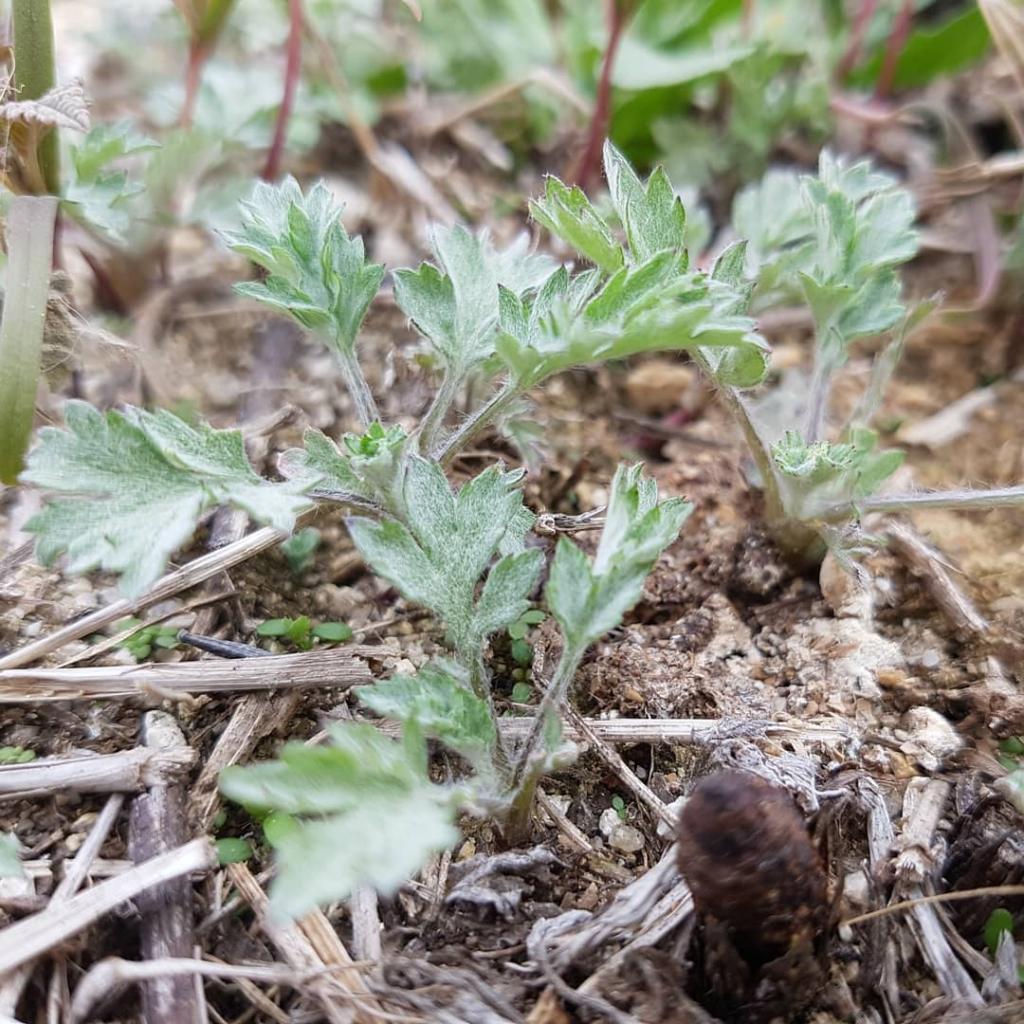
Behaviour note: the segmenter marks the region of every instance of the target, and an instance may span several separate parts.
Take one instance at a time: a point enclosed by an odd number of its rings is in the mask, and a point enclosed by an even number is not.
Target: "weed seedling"
[[[138,663],[150,657],[154,649],[173,649],[179,645],[178,637],[179,629],[157,625],[151,625],[140,628],[117,645],[128,651]],[[114,625],[115,631],[120,632],[138,626],[142,626],[141,620],[126,617]]]
[[[313,527],[308,527],[297,531],[290,537],[281,543],[280,548],[286,559],[292,572],[296,576],[300,576],[309,568],[313,561],[313,556],[321,541],[320,531]]]
[[[299,650],[306,651],[311,650],[316,639],[326,644],[347,642],[353,635],[352,629],[342,622],[325,622],[314,624],[310,618],[303,616],[294,619],[284,618],[266,620],[257,627],[256,635],[260,637],[271,638],[285,642]]]

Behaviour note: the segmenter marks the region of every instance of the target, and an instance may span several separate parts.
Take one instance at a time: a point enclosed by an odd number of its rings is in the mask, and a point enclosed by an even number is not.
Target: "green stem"
[[[53,26],[49,0],[14,0],[12,9],[15,62],[15,83],[18,100],[36,100],[54,87],[56,82]],[[37,157],[46,187],[52,196],[60,193],[60,169],[58,132],[54,127],[39,142]]]
[[[431,452],[431,457],[446,467],[452,460],[469,442],[480,431],[494,420],[520,393],[517,384],[510,378],[493,394],[489,400],[472,414],[451,434]]]
[[[543,764],[543,758],[538,756],[538,748],[543,739],[545,721],[549,714],[557,714],[566,697],[586,648],[566,641],[554,673],[535,716],[531,730],[521,749],[515,768],[511,789],[511,804],[501,831],[509,845],[519,845],[528,841],[532,811],[537,786],[542,773],[539,766]]]
[[[46,309],[52,264],[53,242],[58,200],[52,196],[19,196],[12,199],[7,218],[7,239],[8,255],[3,312],[0,322],[0,481],[13,485],[22,468],[33,422],[40,367]]]
[[[364,430],[372,423],[381,418],[375,401],[363,374],[354,350],[331,345],[337,352],[346,386],[355,406],[357,415]]]
[[[840,522],[859,514],[908,511],[923,509],[983,510],[999,507],[1008,507],[1024,505],[1024,486],[974,490],[938,491],[874,496],[833,505],[820,512],[819,518],[826,523]]]
[[[431,451],[446,416],[456,397],[460,376],[446,369],[434,398],[419,428],[419,444],[421,452],[426,453]]]

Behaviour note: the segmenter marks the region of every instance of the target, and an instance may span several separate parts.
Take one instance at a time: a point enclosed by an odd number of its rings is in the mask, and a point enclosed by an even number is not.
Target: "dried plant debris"
[[[830,919],[827,877],[804,821],[788,791],[757,776],[739,772],[721,772],[701,780],[687,800],[680,817],[677,855],[679,868],[690,885],[701,924],[697,948],[695,986],[706,991],[705,1005],[733,1020],[756,1021],[799,1012],[808,1005],[822,984],[824,971],[820,958]]]

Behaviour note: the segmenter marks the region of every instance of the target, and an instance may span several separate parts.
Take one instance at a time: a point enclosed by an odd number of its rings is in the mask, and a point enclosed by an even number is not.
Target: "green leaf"
[[[923,86],[936,79],[951,76],[977,62],[991,47],[991,39],[978,6],[973,5],[936,25],[933,20],[912,32],[899,53],[893,84],[898,89],[909,89]],[[856,86],[870,88],[877,80],[885,58],[884,45],[880,44],[876,53],[849,76],[850,83]]]
[[[264,621],[257,626],[256,635],[264,637],[280,637],[288,635],[294,621],[288,618],[279,618]]]
[[[534,386],[553,374],[572,367],[628,357],[642,352],[699,349],[713,354],[716,366],[722,364],[726,350],[737,356],[744,381],[758,382],[765,371],[767,346],[750,318],[732,312],[741,300],[730,286],[700,273],[681,273],[678,254],[663,251],[642,264],[621,268],[593,295],[594,276],[570,280],[564,270],[556,271],[530,304],[504,294],[502,329],[497,346],[498,354],[522,388]]]
[[[301,743],[286,744],[278,761],[226,768],[220,775],[220,789],[226,796],[252,809],[264,808],[274,812],[273,843],[277,851],[277,876],[271,890],[272,910],[280,917],[295,917],[322,903],[347,897],[356,886],[367,885],[389,894],[423,864],[429,854],[454,842],[459,837],[454,822],[458,792],[429,782],[422,740],[409,735],[405,743],[394,743],[369,724],[344,723],[331,728],[329,746],[311,747]]]
[[[522,499],[517,474],[507,474],[494,465],[462,486],[454,495],[441,467],[421,457],[409,458],[403,498],[408,527],[395,520],[349,519],[349,529],[355,544],[369,565],[397,588],[409,600],[427,607],[445,622],[451,640],[462,656],[477,648],[489,633],[506,625],[528,609],[528,594],[540,569],[541,559],[536,551],[504,557],[493,568],[477,603],[474,599],[476,585],[496,552],[506,543],[509,532],[521,530],[524,523]]]
[[[0,877],[24,877],[26,873],[20,859],[21,844],[13,833],[0,833]]]
[[[533,287],[550,273],[551,262],[548,258],[527,254],[525,235],[504,252],[496,252],[486,233],[473,234],[461,226],[433,229],[431,243],[438,266],[424,262],[417,270],[398,270],[395,274],[395,294],[397,303],[440,355],[450,375],[458,379],[492,355],[499,312],[498,286],[502,286],[517,294]]]
[[[27,763],[35,760],[37,755],[34,751],[17,746],[5,746],[0,748],[0,764],[18,764]]]
[[[320,543],[321,537],[320,531],[314,527],[308,527],[296,532],[279,546],[286,559],[293,574],[300,575],[308,568],[312,561],[313,554]]]
[[[528,667],[532,664],[534,651],[532,646],[524,640],[520,639],[513,641],[510,647],[510,651],[517,664],[524,668]]]
[[[570,188],[551,175],[546,180],[544,197],[530,202],[530,214],[536,222],[570,245],[602,271],[612,274],[624,264],[623,251],[605,221],[597,212],[581,189],[577,187]]]
[[[131,221],[131,209],[127,200],[141,190],[141,184],[129,183],[127,172],[110,167],[126,157],[160,148],[158,143],[137,133],[129,122],[94,126],[78,144],[70,147],[71,158],[62,198],[65,208],[75,219],[83,222],[115,242],[123,242]]]
[[[225,837],[217,840],[215,844],[219,863],[223,865],[244,862],[252,857],[253,851],[251,844],[246,839],[235,837]]]
[[[300,483],[270,483],[254,472],[246,456],[240,431],[217,431],[203,423],[194,429],[167,411],[148,412],[132,407],[103,414],[83,402],[69,401],[65,408],[66,429],[42,428],[21,480],[76,497],[50,500],[25,528],[38,535],[36,554],[45,565],[67,551],[70,572],[83,572],[98,567],[121,574],[121,589],[128,595],[140,594],[160,576],[171,554],[190,538],[202,513],[212,506],[229,503],[240,507],[260,521],[290,532],[297,515],[311,504]]]
[[[616,58],[612,78],[613,84],[620,89],[640,91],[687,84],[721,73],[751,56],[756,48],[749,44],[726,46],[703,46],[688,50],[667,51],[654,48],[632,35],[626,35],[622,42]]]
[[[546,590],[549,608],[561,626],[567,643],[580,652],[609,630],[615,627],[640,598],[644,581],[662,551],[675,540],[683,523],[693,507],[681,499],[670,499],[659,504],[655,482],[642,477],[640,464],[629,468],[619,467],[613,480],[604,530],[593,564],[574,543],[563,537],[559,539]]]
[[[346,642],[354,637],[352,629],[345,622],[323,622],[313,628],[312,635],[325,642],[334,643]]]
[[[348,813],[303,823],[302,827],[282,836],[277,843],[278,872],[271,888],[271,909],[280,918],[295,918],[322,904],[346,898],[358,887],[371,887],[388,897],[425,864],[430,854],[452,845],[459,838],[450,804],[429,798],[429,791],[385,792],[352,808]]]
[[[1009,933],[1012,937],[1014,922],[1013,916],[1006,908],[998,907],[992,911],[987,920],[984,929],[984,937],[985,943],[991,955],[995,957],[1002,933]]]
[[[492,770],[492,759],[497,740],[496,729],[487,704],[470,690],[459,667],[451,664],[429,663],[414,676],[394,676],[377,684],[357,688],[356,693],[362,704],[383,717],[404,723],[415,723],[426,737],[437,740],[467,759],[478,771],[485,772]]]
[[[652,173],[645,186],[630,165],[609,140],[604,145],[604,166],[610,192],[621,221],[625,227],[632,261],[643,262],[662,251],[685,252],[686,215],[681,201],[676,195],[663,169],[659,167]]]
[[[268,271],[269,276],[262,282],[248,282],[235,286],[238,292],[288,314],[305,327],[320,333],[344,355],[352,355],[358,331],[383,277],[384,267],[366,262],[362,239],[349,237],[340,221],[341,211],[324,181],[317,182],[304,195],[294,178],[288,177],[279,186],[258,182],[249,200],[242,202],[242,228],[222,235],[232,249]]]
[[[513,685],[511,692],[511,700],[516,703],[523,704],[528,703],[533,696],[534,691],[532,686],[524,682],[518,682]]]

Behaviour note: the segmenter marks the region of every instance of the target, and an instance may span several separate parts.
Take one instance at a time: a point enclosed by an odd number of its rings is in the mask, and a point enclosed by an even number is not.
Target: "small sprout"
[[[261,821],[264,837],[271,847],[277,848],[286,836],[290,836],[300,827],[297,819],[291,814],[280,811],[270,811]]]
[[[162,649],[172,649],[178,646],[178,629],[174,627],[161,626],[157,624],[143,626],[141,620],[131,617],[127,617],[114,624],[115,632],[120,632],[137,627],[141,627],[117,645],[132,655],[136,662],[141,662],[152,655],[154,647]]]
[[[527,668],[532,664],[533,656],[533,647],[524,640],[514,640],[509,647],[513,658],[518,665],[523,668]]]
[[[253,856],[253,850],[251,845],[246,839],[235,837],[225,837],[217,840],[215,844],[219,863],[223,865],[245,862]]]
[[[314,639],[318,639],[325,643],[337,643],[349,641],[353,634],[351,628],[342,622],[325,622],[314,626],[311,619],[305,615],[297,618],[282,618],[266,620],[258,625],[256,629],[257,636],[285,641],[300,650],[306,651],[312,648]]]
[[[995,957],[1001,937],[1004,932],[1012,935],[1014,922],[1012,914],[1006,908],[998,907],[991,912],[984,927],[984,941],[991,955]]]
[[[520,680],[513,685],[510,696],[512,701],[519,704],[525,704],[529,702],[533,696],[534,690],[531,685]]]
[[[5,746],[0,748],[0,764],[21,764],[33,761],[37,756],[34,751],[18,746]]]
[[[625,822],[627,821],[628,813],[624,799],[620,795],[616,794],[611,798],[611,806],[617,813],[621,821]]]
[[[321,541],[320,531],[313,527],[308,527],[298,531],[281,543],[280,548],[286,559],[293,574],[299,577],[312,563],[314,553]]]
[[[352,629],[346,624],[342,622],[324,622],[315,626],[312,631],[313,636],[326,643],[340,643],[349,641],[353,635]]]

